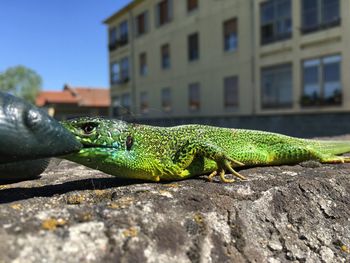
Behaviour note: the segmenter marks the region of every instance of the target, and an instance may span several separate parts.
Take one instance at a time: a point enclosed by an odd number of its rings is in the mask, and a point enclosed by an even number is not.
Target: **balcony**
[[[302,107],[309,107],[328,106],[334,106],[341,105],[342,103],[343,97],[342,99],[342,94],[340,91],[333,93],[333,96],[327,98],[323,98],[315,94],[313,95],[303,95],[300,100],[300,103]]]
[[[129,40],[128,42],[128,35],[123,35],[125,36],[122,36],[118,39],[117,39],[114,41],[110,43],[109,42],[108,48],[110,52],[111,52],[118,49],[119,48],[128,44]]]
[[[328,22],[322,23],[317,24],[317,25],[308,26],[304,26],[301,28],[301,32],[304,34],[312,33],[317,31],[329,29],[338,26],[340,26],[341,22],[341,18],[339,16],[338,18]]]

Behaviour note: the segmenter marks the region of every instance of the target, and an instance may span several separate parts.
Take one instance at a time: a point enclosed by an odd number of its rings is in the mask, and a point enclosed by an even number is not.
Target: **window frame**
[[[130,64],[129,57],[124,57],[120,59],[120,83],[127,83],[130,79]],[[124,62],[125,64],[122,63]],[[124,66],[127,65],[126,67]],[[126,68],[123,68],[124,67]]]
[[[120,96],[118,95],[113,95],[112,97],[111,108],[111,112],[113,117],[117,117],[120,116],[120,105],[121,107],[120,100]]]
[[[201,103],[200,96],[201,87],[200,82],[193,82],[188,84],[188,110],[191,112],[196,112],[200,111],[201,107]],[[197,101],[191,97],[191,94],[193,94],[191,91],[192,88],[196,88],[198,93],[197,97],[198,96]]]
[[[170,44],[168,43],[164,43],[166,44],[161,45],[160,49],[161,57],[161,69],[164,70],[169,70],[171,67],[171,55]],[[163,51],[167,50],[167,52],[166,53]],[[168,56],[163,56],[166,55]]]
[[[237,75],[231,75],[223,78],[223,89],[224,109],[227,110],[231,110],[239,108],[239,76]],[[234,80],[236,84],[235,86],[232,86],[237,90],[233,92],[236,93],[236,102],[235,102],[231,104],[227,98],[228,98],[227,93],[228,93],[227,90],[230,86],[226,86],[226,81],[231,78],[234,79]]]
[[[147,53],[145,52],[141,52],[139,55],[139,75],[143,77],[148,75],[148,68],[147,57]]]
[[[188,52],[188,61],[191,62],[198,61],[200,58],[200,41],[199,32],[195,32],[189,35],[188,36],[187,46]]]
[[[260,43],[261,45],[265,45],[281,41],[287,40],[292,38],[292,34],[293,30],[292,29],[293,25],[292,6],[292,0],[282,0],[286,2],[290,1],[289,2],[289,7],[290,5],[289,13],[290,14],[279,17],[275,14],[277,14],[278,5],[281,4],[280,0],[270,0],[260,3],[260,7],[259,11],[260,19],[259,23],[260,27],[259,26],[260,34]],[[263,8],[264,8],[269,5],[272,5],[273,14],[271,19],[272,20],[267,22],[263,22]],[[278,24],[282,22],[286,22],[289,20],[290,22],[290,30],[282,33],[278,33]],[[263,28],[269,26],[270,24],[272,31],[271,37],[266,39],[263,35]]]
[[[186,9],[188,14],[192,13],[199,9],[199,1],[197,0],[187,0],[186,3]],[[195,1],[196,2],[194,6],[191,6],[191,1]]]
[[[122,111],[121,115],[130,115],[131,111],[131,94],[129,93],[124,93],[120,95],[121,113]],[[127,101],[129,103],[124,103]]]
[[[286,62],[288,63],[279,64],[270,66],[262,67],[260,71],[260,103],[261,109],[265,110],[274,109],[285,109],[292,108],[293,106],[293,63],[291,62]],[[264,78],[264,71],[265,71],[271,74],[271,72],[278,76],[282,72],[287,70],[285,69],[289,69],[290,75],[290,101],[288,102],[283,102],[285,103],[278,101],[273,103],[269,102],[270,103],[264,102],[263,98],[264,94],[264,84],[263,86]],[[275,92],[281,91],[280,90],[280,89],[273,87]],[[279,96],[277,96],[277,100],[279,100]]]
[[[113,26],[108,29],[108,45],[109,51],[113,51],[113,50],[117,49],[118,43],[118,31],[116,26]]]
[[[301,18],[300,16],[301,30],[302,34],[307,34],[339,26],[341,23],[341,2],[340,0],[336,0],[338,5],[338,15],[335,20],[329,21],[324,21],[324,13],[321,11],[324,11],[324,4],[323,0],[314,0],[318,2],[315,8],[316,9],[316,17],[317,23],[313,26],[307,26],[303,23],[305,23],[304,16],[305,18],[305,12],[306,12],[303,7],[303,4],[305,0],[302,0],[300,5],[301,11],[300,9]]]
[[[159,0],[155,6],[155,19],[156,27],[161,27],[169,23],[173,20],[173,0],[161,0],[160,2]],[[164,10],[166,10],[166,11],[165,16],[162,12],[163,11],[165,12]],[[165,6],[166,7],[162,7],[163,3]],[[165,9],[163,10],[161,10],[161,8]]]
[[[149,104],[149,96],[147,91],[141,91],[140,94],[140,112],[143,114],[148,114],[149,112],[150,107]],[[143,101],[144,98],[146,98],[146,102]],[[147,104],[146,105],[144,108],[143,104]]]
[[[223,21],[223,48],[224,52],[234,52],[238,50],[238,21],[237,17],[234,17]],[[234,38],[235,36],[235,46],[233,47],[227,46],[226,44],[231,42],[226,40],[229,39],[232,34]],[[230,22],[233,22],[235,25],[235,30],[229,33],[227,33],[228,31],[226,30]]]
[[[136,16],[135,19],[135,35],[138,37],[140,37],[148,33],[149,29],[149,14],[148,10],[146,10]],[[142,16],[143,18],[143,31],[140,31],[140,20]]]
[[[161,105],[163,112],[167,113],[171,112],[173,108],[172,95],[172,91],[170,87],[166,87],[161,89]],[[169,92],[168,97],[169,98],[165,98],[164,92]]]
[[[118,33],[119,31],[118,38],[118,46],[124,46],[128,44],[129,40],[129,25],[128,20],[125,20],[121,22],[120,21],[118,29],[119,27]]]
[[[110,81],[111,85],[116,85],[120,83],[121,72],[120,65],[119,61],[115,61],[110,64]],[[117,66],[118,70],[117,72],[114,72],[114,66]]]
[[[343,92],[344,88],[342,76],[342,67],[343,57],[341,53],[337,53],[333,54],[329,54],[324,56],[309,58],[305,59],[301,61],[301,92],[300,105],[303,107],[332,106],[341,106],[343,103]],[[324,60],[332,57],[339,57],[338,64],[339,62],[339,90],[338,94],[334,94],[333,97],[327,99],[324,95],[325,93],[325,84],[326,84],[325,80],[324,71],[326,63],[325,64]],[[318,83],[319,94],[313,98],[305,93],[305,69],[304,64],[308,61],[313,61],[311,60],[319,61],[317,71],[319,76]]]

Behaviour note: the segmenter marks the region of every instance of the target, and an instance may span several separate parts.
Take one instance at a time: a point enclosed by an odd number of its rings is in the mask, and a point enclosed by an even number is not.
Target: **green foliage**
[[[37,94],[40,92],[42,84],[42,78],[33,70],[24,66],[17,66],[15,67],[10,67],[5,71],[0,73],[0,90],[3,91],[8,92],[12,94],[22,98],[34,104]]]

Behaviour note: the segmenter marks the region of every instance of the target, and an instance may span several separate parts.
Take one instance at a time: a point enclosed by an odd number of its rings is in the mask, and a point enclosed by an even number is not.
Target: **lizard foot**
[[[208,180],[212,182],[212,178],[216,176],[219,173],[220,178],[222,182],[227,183],[232,183],[236,180],[234,178],[230,179],[226,178],[225,175],[225,169],[231,172],[233,176],[237,177],[241,180],[246,180],[246,177],[245,177],[237,172],[231,167],[231,163],[229,162],[233,162],[236,164],[240,166],[243,166],[244,164],[234,160],[225,160],[224,163],[224,167],[226,168],[219,168],[218,170],[214,171],[208,176]]]
[[[219,171],[219,175],[222,182],[227,183],[232,183],[236,180],[232,178],[233,179],[227,179],[225,176],[225,171],[226,170],[222,169]],[[218,173],[218,171],[214,171],[208,176],[208,180],[211,181],[212,181],[212,178],[216,176]]]

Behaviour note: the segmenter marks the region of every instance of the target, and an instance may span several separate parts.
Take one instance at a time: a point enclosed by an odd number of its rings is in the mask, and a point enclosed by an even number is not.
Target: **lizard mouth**
[[[92,144],[83,144],[83,148],[115,148],[115,147],[108,145]]]

